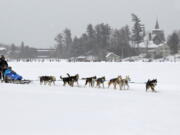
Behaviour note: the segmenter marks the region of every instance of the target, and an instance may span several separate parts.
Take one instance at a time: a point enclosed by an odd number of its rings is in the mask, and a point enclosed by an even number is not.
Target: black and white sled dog
[[[70,77],[64,77],[60,76],[60,80],[61,78],[63,82],[63,86],[67,86],[65,85],[67,84],[72,87],[74,86],[74,79]]]
[[[104,76],[100,78],[97,78],[96,81],[96,87],[100,88],[101,87],[101,83],[104,89],[105,76]]]
[[[94,77],[83,78],[81,79],[85,80],[85,87],[88,83],[89,85],[89,87],[94,87],[95,82],[97,78],[96,76],[92,76]]]
[[[74,84],[76,81],[78,88],[79,86],[79,81],[78,83],[79,78],[79,74],[73,75],[75,76],[70,76],[70,74],[68,72],[67,74],[71,81],[72,78]]]
[[[157,92],[155,91],[155,87],[157,84],[157,79],[150,80],[150,78],[146,83],[146,93],[149,88],[150,90],[151,88],[152,92]]]

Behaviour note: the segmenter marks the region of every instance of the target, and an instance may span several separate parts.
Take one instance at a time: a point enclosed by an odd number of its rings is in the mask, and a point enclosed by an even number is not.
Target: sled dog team
[[[124,79],[120,74],[118,77],[111,79],[108,82],[108,89],[112,85],[114,89],[117,89],[118,86],[120,90],[128,90],[129,88],[129,83],[131,80],[129,76],[126,76]],[[101,88],[101,85],[104,89],[105,88],[104,84],[106,80],[105,76],[101,77],[102,78],[98,78],[95,76],[91,76],[93,77],[82,78],[82,80],[85,80],[85,86],[89,85],[89,87],[92,87]],[[76,83],[79,88],[79,74],[73,75],[75,76],[69,76],[71,75],[67,73],[67,77],[64,77],[60,76],[60,78],[63,82],[63,86],[66,86],[67,84],[72,87],[73,87],[75,83]],[[40,84],[45,84],[43,85],[50,84],[48,85],[54,84],[55,86],[56,77],[52,76],[40,76]],[[148,80],[146,83],[146,91],[151,88],[152,92],[155,92],[155,87],[157,84],[157,79],[152,79],[154,80]]]
[[[9,68],[7,61],[6,61],[4,56],[2,55],[1,54],[0,61],[0,79],[1,81],[1,77],[6,83],[13,81],[11,82],[18,81],[22,83],[29,83],[32,81],[22,81],[22,76],[19,75],[14,72],[10,66]],[[131,80],[129,76],[124,77],[126,78],[121,78],[123,77],[119,75],[117,78],[110,79],[108,82],[108,89],[112,84],[115,90],[116,89],[118,85],[120,90],[124,89],[129,89],[129,83]],[[99,88],[102,86],[104,89],[104,84],[106,80],[104,76],[100,78],[97,78],[96,76],[92,76],[94,77],[82,78],[82,80],[85,80],[85,86],[87,86],[89,84],[90,87],[95,87],[95,85]],[[69,76],[71,75],[67,73],[67,77],[63,77],[61,75],[60,78],[63,82],[63,86],[65,86],[67,84],[72,87],[74,86],[74,83],[76,83],[78,87],[79,85],[78,81],[79,79],[79,74],[73,75],[75,76]],[[52,76],[40,76],[40,84],[44,84],[44,85],[48,84],[50,85],[53,83],[55,86],[56,77]],[[157,84],[157,79],[152,79],[154,80],[148,80],[146,83],[146,92],[149,88],[150,89],[154,92],[155,92],[155,87]],[[8,79],[9,78],[11,79]]]

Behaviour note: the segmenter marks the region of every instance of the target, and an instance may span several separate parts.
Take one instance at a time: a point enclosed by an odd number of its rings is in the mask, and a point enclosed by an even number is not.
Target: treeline
[[[169,35],[167,40],[167,44],[169,47],[171,51],[171,54],[177,54],[180,49],[180,31],[175,31],[170,35]]]
[[[113,52],[123,58],[126,57],[136,55],[139,53],[138,50],[138,44],[143,41],[144,35],[145,37],[145,32],[144,25],[141,24],[141,20],[134,14],[132,14],[132,20],[134,23],[134,25],[132,29],[127,25],[119,29],[114,29],[108,24],[101,23],[94,26],[91,24],[88,25],[85,32],[79,37],[75,36],[76,37],[72,38],[71,30],[70,29],[66,29],[61,33],[56,36],[55,40],[57,43],[56,47],[57,53],[57,57],[62,58],[68,58],[73,57],[90,55],[95,56],[102,60],[104,60],[107,53],[108,52]]]
[[[37,57],[37,53],[36,48],[29,47],[29,46],[24,44],[24,42],[22,42],[20,46],[15,46],[17,45],[13,44],[10,46],[8,48],[9,51],[7,52],[9,53],[8,56],[10,58],[15,59],[19,59],[24,58],[22,59],[27,58],[35,58]]]
[[[139,44],[144,41],[144,37],[148,35],[146,35],[145,27],[138,16],[132,13],[131,17],[133,24],[132,28],[127,25],[126,25],[121,28],[117,29],[112,28],[109,24],[105,24],[103,23],[95,25],[89,24],[86,29],[84,33],[78,37],[79,36],[76,36],[72,37],[72,35],[71,30],[67,28],[56,36],[55,39],[56,43],[55,48],[55,53],[51,56],[49,57],[58,58],[68,58],[82,56],[94,56],[98,58],[100,60],[105,60],[105,57],[108,52],[112,52],[118,55],[122,58],[138,55],[142,53],[140,49]],[[30,47],[26,45],[25,45],[23,41],[20,46],[17,46],[13,44],[12,45],[8,47],[9,52],[8,56],[15,59],[22,58],[36,58],[37,56],[37,49],[35,48]],[[180,32],[176,31],[169,35],[167,39],[167,45],[168,45],[170,49],[172,54],[176,54],[178,51],[180,47]]]

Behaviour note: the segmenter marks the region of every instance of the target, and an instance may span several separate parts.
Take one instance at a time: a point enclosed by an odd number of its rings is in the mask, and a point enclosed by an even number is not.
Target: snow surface
[[[130,90],[123,91],[105,88],[105,89],[92,88],[84,87],[84,81],[80,81],[81,87],[63,87],[61,81],[56,82],[56,86],[49,86],[39,85],[39,81],[35,81],[31,84],[27,85],[7,84],[1,83],[0,92],[0,134],[5,135],[179,135],[180,133],[180,85],[179,85],[180,63],[102,63],[69,63],[63,62],[59,63],[53,62],[54,63],[46,62],[43,63],[39,62],[28,63],[24,62],[10,62],[9,65],[26,79],[38,80],[38,76],[43,75],[55,75],[58,80],[60,75],[66,76],[66,73],[74,74],[79,73],[80,77],[85,77],[97,75],[99,77],[105,75],[107,80],[108,80],[120,74],[121,76],[129,75],[134,83],[130,84]],[[145,92],[145,87],[143,83],[149,78],[158,78],[157,93]]]

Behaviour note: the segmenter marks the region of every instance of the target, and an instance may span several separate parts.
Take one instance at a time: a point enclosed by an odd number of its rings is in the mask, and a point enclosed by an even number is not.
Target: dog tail
[[[60,78],[61,79],[63,79],[61,75]]]
[[[70,77],[70,75],[71,74],[67,73],[67,76]]]

